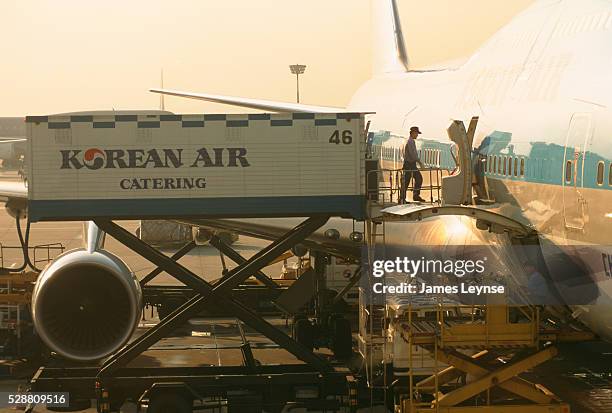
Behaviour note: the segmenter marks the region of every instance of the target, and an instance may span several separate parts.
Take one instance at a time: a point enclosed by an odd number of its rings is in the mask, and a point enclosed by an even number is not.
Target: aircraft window
[[[603,161],[600,161],[597,166],[597,185],[603,185],[604,177],[604,166],[605,166]]]
[[[512,176],[512,158],[509,158],[508,161],[508,176]]]
[[[520,163],[520,176],[523,177],[525,176],[525,159],[523,158],[521,158]]]
[[[494,156],[493,159],[493,173],[496,173],[497,171],[497,156]]]
[[[570,183],[571,182],[572,174],[572,162],[573,161],[569,160],[566,162],[565,171],[565,179],[566,183]]]
[[[518,176],[518,158],[514,158],[514,175],[515,177]]]
[[[506,175],[507,173],[507,162],[508,158],[504,156],[503,170],[503,174]]]

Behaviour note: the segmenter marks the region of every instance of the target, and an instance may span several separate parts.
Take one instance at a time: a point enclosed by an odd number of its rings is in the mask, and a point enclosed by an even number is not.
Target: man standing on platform
[[[404,149],[403,178],[401,183],[400,198],[400,203],[406,203],[406,193],[408,185],[412,178],[414,178],[413,195],[413,200],[416,202],[425,202],[425,199],[420,197],[420,192],[423,180],[422,175],[418,169],[417,164],[422,167],[416,146],[416,140],[421,133],[418,127],[414,126],[410,128],[410,133],[408,141]]]

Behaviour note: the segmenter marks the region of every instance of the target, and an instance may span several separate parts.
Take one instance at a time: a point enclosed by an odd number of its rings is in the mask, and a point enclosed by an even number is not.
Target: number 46
[[[340,139],[340,132],[339,130],[335,130],[333,134],[331,136],[329,140],[329,143],[335,144],[337,145],[341,143],[348,145],[352,143],[352,131],[350,130],[343,130],[341,136],[342,136]]]

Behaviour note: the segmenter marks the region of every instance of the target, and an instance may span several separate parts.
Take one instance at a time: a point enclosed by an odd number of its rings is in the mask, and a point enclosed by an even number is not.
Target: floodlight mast
[[[299,87],[299,75],[304,73],[306,68],[306,65],[294,64],[296,65],[291,65],[289,66],[291,71],[291,73],[296,75],[296,98],[298,104],[300,102]]]

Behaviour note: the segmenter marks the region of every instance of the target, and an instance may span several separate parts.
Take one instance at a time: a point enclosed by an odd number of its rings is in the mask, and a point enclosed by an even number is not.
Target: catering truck
[[[164,113],[93,113],[27,117],[28,149],[28,216],[31,221],[83,220],[95,223],[88,226],[87,247],[65,253],[40,274],[32,299],[33,317],[38,335],[59,358],[71,361],[41,368],[32,380],[31,391],[69,391],[72,407],[96,397],[99,412],[117,411],[126,398],[148,406],[149,412],[189,412],[225,400],[229,411],[282,411],[286,404],[317,410],[357,409],[356,381],[343,361],[352,355],[351,328],[346,319],[315,311],[317,328],[332,319],[337,333],[320,346],[330,347],[332,356],[318,357],[296,331],[291,338],[282,326],[266,322],[261,311],[240,298],[238,292],[252,275],[266,288],[280,296],[292,292],[292,297],[305,295],[298,280],[286,289],[260,271],[288,250],[295,250],[333,217],[365,220],[365,115],[358,113],[215,114],[183,115]],[[116,224],[115,220],[172,220],[201,228],[203,221],[250,217],[275,218],[301,217],[289,231],[270,236],[271,243],[247,260],[213,236],[209,242],[238,264],[215,283],[203,274],[196,275],[178,261],[197,243],[191,241],[170,257]],[[222,351],[241,350],[243,359],[220,365],[212,352],[202,351],[190,366],[173,367],[156,365],[135,368],[129,362],[203,312],[219,311],[270,340],[263,348],[243,334],[239,344]],[[162,320],[136,339],[131,339],[140,319],[149,281],[163,271],[185,286],[178,292],[189,299],[160,313]],[[139,281],[123,260],[102,247],[101,230],[158,267]],[[315,288],[313,296],[322,296],[318,283],[307,282],[324,276],[325,255],[320,256],[303,283]]]

